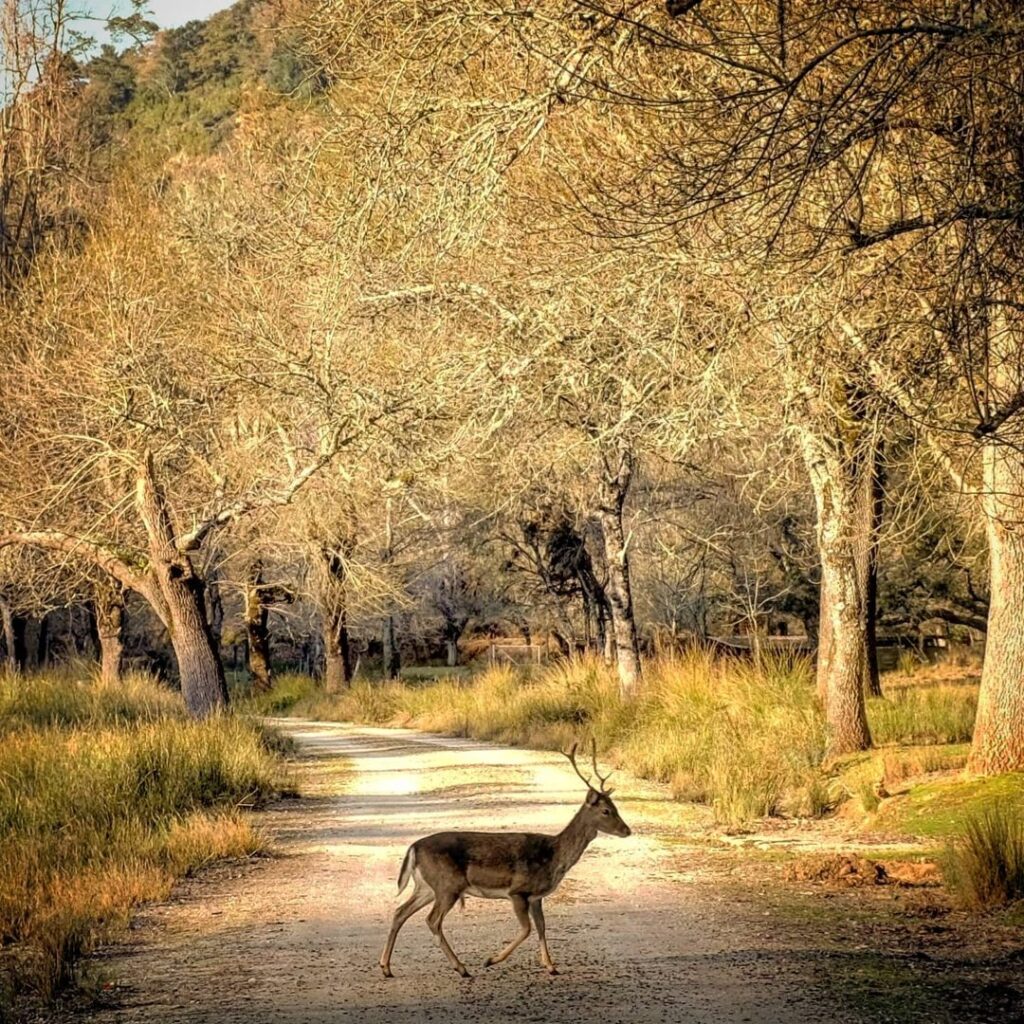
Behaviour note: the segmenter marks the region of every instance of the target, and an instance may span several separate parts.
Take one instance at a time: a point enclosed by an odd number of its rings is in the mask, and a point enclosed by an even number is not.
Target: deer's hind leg
[[[443,932],[442,927],[444,918],[463,894],[459,889],[447,889],[436,894],[434,905],[428,915],[427,922],[428,927],[435,937],[438,944],[454,968],[462,977],[467,978],[471,977],[467,969],[449,944]]]
[[[520,932],[501,952],[485,961],[484,967],[488,967],[501,962],[508,958],[530,934],[531,930],[530,919],[528,911],[528,901],[521,894],[510,897],[514,911],[520,927]]]
[[[410,898],[396,909],[386,944],[379,961],[384,977],[388,978],[393,977],[390,967],[391,958],[399,931],[413,915],[433,901],[435,897],[434,891],[417,875],[414,890]]]

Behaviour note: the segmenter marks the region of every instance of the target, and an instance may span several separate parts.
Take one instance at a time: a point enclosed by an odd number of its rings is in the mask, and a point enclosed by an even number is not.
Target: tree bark
[[[45,667],[49,664],[51,639],[49,614],[44,612],[38,620],[33,655],[33,667],[40,669]]]
[[[394,680],[399,677],[401,669],[401,652],[397,642],[394,616],[389,615],[384,619],[382,635],[383,670],[384,678],[388,680]]]
[[[107,684],[117,684],[121,680],[124,656],[124,632],[126,617],[124,591],[114,583],[101,582],[94,589],[93,609],[100,664],[100,679]]]
[[[324,688],[327,693],[335,693],[348,688],[352,680],[351,647],[347,623],[347,608],[342,599],[325,614],[323,636],[325,655]]]
[[[220,589],[220,582],[216,568],[212,568],[206,582],[205,590],[207,613],[211,636],[219,657],[223,664],[222,640],[224,617],[224,604]]]
[[[10,603],[5,599],[0,599],[0,617],[2,617],[3,633],[5,645],[5,657],[4,661],[7,672],[14,674],[18,673],[20,668],[17,653],[17,644],[15,628],[15,617]]]
[[[986,645],[977,715],[968,766],[968,771],[985,775],[1024,770],[1024,595],[1024,456],[1008,444],[991,442],[985,445],[983,501],[990,560],[990,595]]]
[[[869,456],[870,464],[863,476],[863,487],[858,497],[860,502],[861,534],[858,542],[859,582],[865,600],[865,654],[866,662],[865,683],[868,695],[882,697],[877,645],[878,567],[880,537],[884,516],[885,482],[884,451],[881,439],[874,439]]]
[[[607,594],[615,646],[615,659],[622,695],[631,696],[637,692],[641,681],[641,669],[638,638],[633,607],[628,550],[623,525],[623,510],[632,476],[632,460],[628,453],[620,453],[614,472],[606,472],[603,483],[599,517],[608,571]]]
[[[151,455],[147,452],[137,488],[137,505],[146,530],[149,546],[151,582],[147,582],[144,592],[167,626],[177,663],[182,693],[187,707],[193,716],[204,717],[226,706],[228,702],[228,693],[222,663],[211,633],[207,617],[203,582],[195,572],[189,555],[176,547],[169,511],[162,491],[156,479]]]
[[[382,660],[383,676],[385,680],[395,680],[399,678],[401,669],[401,654],[396,635],[395,618],[393,614],[388,614],[383,621],[382,638]],[[390,496],[385,501],[384,545],[380,557],[385,571],[389,570],[394,560],[393,502]]]
[[[821,580],[817,684],[830,732],[830,755],[835,756],[870,748],[871,742],[865,707],[867,668],[866,607],[862,582],[864,561],[857,555],[863,536],[862,495],[865,491],[858,471],[863,469],[859,459],[843,459],[827,442],[805,427],[801,439],[816,501],[818,546],[821,563]]]
[[[446,639],[446,661],[447,667],[452,668],[456,667],[458,663],[458,645],[457,640]]]
[[[28,658],[28,620],[26,616],[15,614],[13,618],[13,657],[16,672],[24,672],[29,668]]]
[[[269,610],[264,599],[263,563],[257,559],[250,565],[246,581],[243,612],[247,641],[247,665],[252,692],[263,693],[270,691],[273,684],[268,623],[269,619]]]

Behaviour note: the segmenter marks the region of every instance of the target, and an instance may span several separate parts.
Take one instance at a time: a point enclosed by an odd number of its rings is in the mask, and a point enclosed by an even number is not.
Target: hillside
[[[301,52],[301,38],[286,23],[281,4],[270,0],[244,0],[204,21],[192,21],[180,27],[158,31],[149,42],[120,49],[108,44],[81,68],[84,87],[81,117],[96,148],[116,154],[124,150],[147,151],[164,159],[175,154],[202,155],[214,151],[231,137],[240,113],[249,108],[307,100],[322,89],[324,82]]]

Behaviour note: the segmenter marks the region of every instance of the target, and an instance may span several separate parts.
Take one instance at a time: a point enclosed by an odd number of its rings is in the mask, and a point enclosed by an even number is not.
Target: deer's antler
[[[590,778],[583,775],[576,761],[576,752],[578,748],[578,743],[574,743],[569,752],[565,753],[573,768],[576,773],[587,786],[591,789],[591,782]]]
[[[612,773],[610,772],[607,776],[602,776],[598,770],[596,758],[596,740],[592,739],[592,762],[594,773],[600,784],[600,792],[605,793],[612,792],[605,787],[608,779]]]
[[[576,773],[589,788],[594,788],[592,785],[592,777],[584,776],[580,770],[576,760],[576,754],[579,744],[575,742],[569,752],[565,753]],[[596,755],[596,740],[592,740],[592,762],[594,774],[599,781],[600,789],[599,791],[603,793],[609,793],[605,785],[611,773],[606,776],[602,776],[597,768]]]

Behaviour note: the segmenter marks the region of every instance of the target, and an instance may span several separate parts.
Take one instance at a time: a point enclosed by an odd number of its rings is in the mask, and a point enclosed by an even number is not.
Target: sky
[[[148,15],[162,27],[172,27],[180,25],[190,20],[205,18],[214,12],[229,7],[234,0],[151,0],[147,3]],[[104,18],[112,14],[125,14],[130,8],[130,4],[121,0],[86,0],[84,6],[93,17]]]

